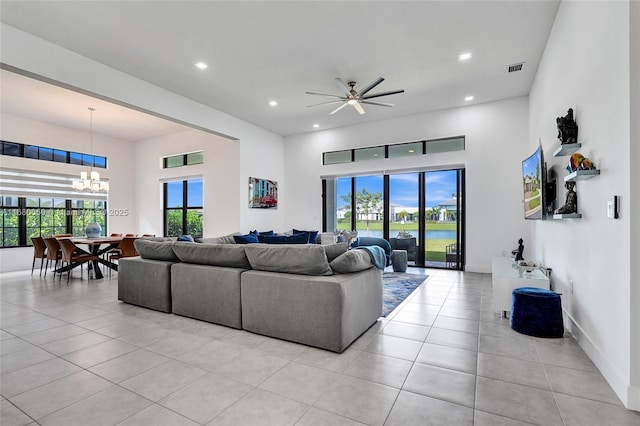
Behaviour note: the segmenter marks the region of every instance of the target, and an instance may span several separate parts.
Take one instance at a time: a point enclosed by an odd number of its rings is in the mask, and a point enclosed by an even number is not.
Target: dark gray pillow
[[[325,250],[328,262],[332,262],[336,258],[348,250],[348,242],[343,242],[339,243],[324,245],[323,246]]]
[[[357,272],[375,267],[368,252],[364,250],[350,250],[335,258],[330,264],[330,266],[334,273],[339,274],[344,274]]]
[[[320,245],[271,245],[258,243],[260,244],[250,244],[244,246],[246,254],[252,269],[265,271],[317,276],[333,274],[329,265],[324,248]]]
[[[243,245],[233,244],[193,244],[186,242],[176,242],[172,249],[181,262],[189,263],[227,267],[250,269],[250,265],[246,255]]]
[[[179,261],[173,250],[174,241],[156,241],[145,239],[138,239],[134,241],[134,246],[142,258],[148,259],[177,262]]]
[[[215,244],[235,244],[235,240],[234,240],[233,236],[238,235],[242,235],[238,232],[235,233],[218,237],[200,238],[196,238],[196,242],[200,243]]]

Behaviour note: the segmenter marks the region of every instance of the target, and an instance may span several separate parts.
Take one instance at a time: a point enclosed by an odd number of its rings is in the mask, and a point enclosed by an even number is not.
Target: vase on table
[[[102,229],[100,224],[96,223],[91,223],[87,225],[85,229],[85,233],[87,238],[96,238],[100,237],[102,233]]]

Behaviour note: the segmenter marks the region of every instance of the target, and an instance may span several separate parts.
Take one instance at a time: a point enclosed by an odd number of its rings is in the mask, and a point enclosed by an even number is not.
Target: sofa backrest
[[[264,271],[289,273],[293,274],[310,275],[320,276],[333,274],[328,262],[324,247],[316,244],[284,245],[252,244],[245,245],[245,251],[252,269]]]
[[[176,242],[173,246],[174,252],[181,262],[217,266],[250,269],[250,265],[245,252],[245,246],[237,244],[210,244],[200,243]]]

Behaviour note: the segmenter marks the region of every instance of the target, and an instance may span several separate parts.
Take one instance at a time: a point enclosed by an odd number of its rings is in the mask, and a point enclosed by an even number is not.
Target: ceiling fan
[[[396,94],[404,93],[404,90],[399,90],[370,94],[366,94],[370,91],[384,80],[381,76],[368,85],[363,89],[359,91],[355,91],[356,82],[350,81],[346,84],[341,78],[335,78],[336,84],[344,91],[344,95],[338,95],[310,92],[304,92],[307,94],[325,96],[338,98],[338,100],[323,102],[318,104],[308,105],[308,107],[323,105],[342,103],[339,107],[330,112],[330,115],[334,114],[346,106],[351,105],[357,110],[359,114],[366,114],[361,104],[366,104],[389,107],[393,107],[394,104],[372,101],[369,99]]]

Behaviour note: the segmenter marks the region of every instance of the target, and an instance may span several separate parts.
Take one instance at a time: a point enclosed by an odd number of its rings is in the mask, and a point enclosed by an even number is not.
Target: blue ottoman
[[[530,287],[515,288],[512,293],[512,302],[510,323],[512,329],[520,333],[537,337],[550,338],[561,338],[564,334],[564,330],[560,294],[546,289]]]

